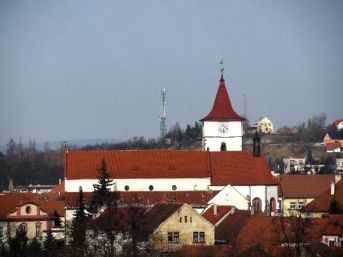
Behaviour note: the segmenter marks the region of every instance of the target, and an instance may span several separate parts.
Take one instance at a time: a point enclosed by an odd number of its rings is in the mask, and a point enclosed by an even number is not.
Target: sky
[[[220,78],[220,59],[224,59],[224,75],[233,107],[237,113],[244,114],[244,94],[247,99],[247,114],[251,124],[263,115],[269,116],[277,128],[297,125],[313,116],[325,112],[329,123],[343,116],[343,1],[336,0],[287,0],[283,1],[253,0],[208,1],[154,0],[119,1],[111,0],[92,1],[84,0],[1,0],[0,5],[0,145],[4,145],[12,138],[17,141],[21,138],[24,143],[33,138],[38,142],[78,139],[113,138],[129,139],[136,136],[159,138],[160,90],[166,87],[167,101],[167,129],[178,122],[182,128],[202,118],[211,110]]]

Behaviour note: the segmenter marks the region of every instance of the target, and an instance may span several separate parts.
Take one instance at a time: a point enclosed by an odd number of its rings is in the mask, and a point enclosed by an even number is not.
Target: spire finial
[[[224,68],[224,64],[223,57],[219,63],[221,66],[220,70],[221,72],[221,76],[223,77]]]

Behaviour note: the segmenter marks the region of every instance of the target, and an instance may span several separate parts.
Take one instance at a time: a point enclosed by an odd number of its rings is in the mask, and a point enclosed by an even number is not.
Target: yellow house
[[[311,202],[322,193],[326,190],[330,188],[330,184],[335,179],[334,175],[284,175],[279,178],[278,196],[279,194],[279,213],[285,216],[289,216],[293,214],[299,214],[304,207]]]
[[[188,204],[156,204],[145,213],[141,221],[141,229],[144,234],[148,236],[155,249],[162,251],[170,251],[175,250],[184,245],[214,245],[214,225],[203,217]]]

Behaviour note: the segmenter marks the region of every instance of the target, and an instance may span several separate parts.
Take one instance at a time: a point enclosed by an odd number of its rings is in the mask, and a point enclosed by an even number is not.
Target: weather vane
[[[221,65],[220,72],[221,70],[221,75],[223,75],[224,67],[223,63],[224,65],[223,57],[219,63]]]

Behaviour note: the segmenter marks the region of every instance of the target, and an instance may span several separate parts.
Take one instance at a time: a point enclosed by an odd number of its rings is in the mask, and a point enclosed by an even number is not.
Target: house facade
[[[263,116],[265,117],[262,117],[257,121],[256,122],[254,126],[255,126],[258,132],[269,134],[273,133],[273,124],[271,120],[267,117]]]
[[[157,204],[147,211],[146,211],[141,221],[144,225],[142,227],[142,232],[150,236],[150,240],[153,242],[154,248],[163,251],[169,251],[178,249],[185,245],[201,245],[203,246],[214,245],[214,225],[203,217],[188,204]]]

